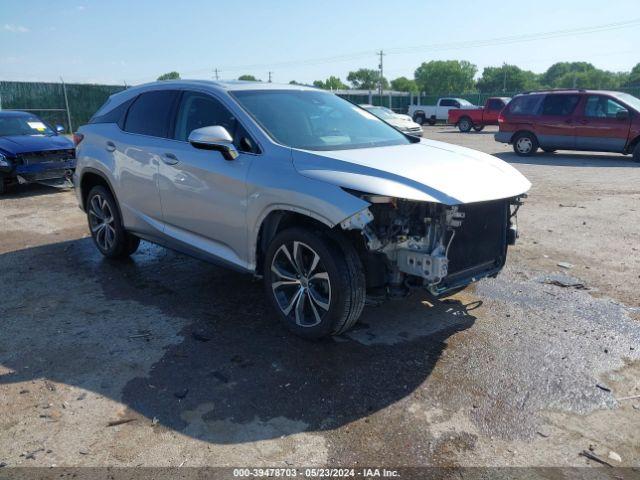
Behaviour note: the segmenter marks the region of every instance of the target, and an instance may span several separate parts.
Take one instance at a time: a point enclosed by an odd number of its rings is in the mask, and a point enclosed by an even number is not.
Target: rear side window
[[[133,133],[157,137],[167,137],[169,128],[170,116],[173,106],[177,96],[177,92],[173,91],[154,91],[145,93],[137,97],[129,109],[125,119],[124,130],[128,132]]]
[[[515,115],[535,115],[538,111],[541,102],[544,97],[541,95],[527,95],[525,96],[517,97],[512,100],[509,104],[508,110],[510,114]]]
[[[547,95],[542,106],[542,115],[555,116],[563,116],[570,115],[574,110],[579,101],[579,95],[554,94],[550,95]]]
[[[89,122],[89,124],[104,123],[116,123],[120,124],[129,106],[130,106],[134,99],[131,99],[122,103],[115,107],[100,115],[94,115]]]

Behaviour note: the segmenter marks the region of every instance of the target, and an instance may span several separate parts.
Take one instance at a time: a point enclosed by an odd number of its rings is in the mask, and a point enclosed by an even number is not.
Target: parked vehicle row
[[[413,121],[409,115],[399,114],[386,107],[380,106],[375,106],[367,104],[362,104],[361,107],[402,132],[414,136],[421,137],[423,133],[423,127]]]
[[[484,107],[462,108],[450,110],[448,116],[448,123],[457,126],[461,132],[466,133],[473,129],[476,131],[482,131],[486,125],[498,125],[498,118],[500,113],[510,101],[510,97],[491,97],[486,100]]]
[[[439,121],[447,122],[450,110],[463,108],[467,109],[476,108],[473,104],[464,99],[458,98],[452,98],[446,97],[438,99],[435,106],[425,105],[410,105],[408,108],[408,115],[418,124],[423,126],[426,122],[430,125],[434,125]]]
[[[359,107],[328,92],[306,87],[253,82],[165,81],[128,89],[113,96],[78,133],[78,163],[74,178],[80,207],[85,211],[96,248],[107,257],[125,257],[136,251],[140,238],[262,277],[267,298],[284,324],[296,334],[310,338],[339,334],[354,326],[362,311],[368,293],[404,295],[408,288],[423,288],[435,295],[443,295],[487,276],[497,275],[505,263],[507,248],[516,240],[515,213],[531,184],[515,169],[499,159],[477,151],[406,135]]]
[[[9,185],[17,183],[48,182],[58,183],[70,177],[75,167],[75,153],[74,144],[64,136],[60,135],[65,130],[60,126],[54,128],[37,116],[28,112],[10,111],[2,110],[0,114],[0,195]]]
[[[594,90],[534,91],[516,96],[499,115],[499,131],[495,136],[496,141],[513,145],[515,153],[521,156],[531,156],[540,148],[549,153],[559,150],[593,151],[632,154],[634,160],[640,162],[640,99],[626,93]]]

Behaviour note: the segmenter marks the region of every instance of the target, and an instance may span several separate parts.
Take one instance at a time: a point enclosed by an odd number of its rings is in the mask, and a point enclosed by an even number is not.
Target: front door
[[[580,115],[577,119],[576,134],[576,148],[589,151],[624,152],[629,133],[631,118],[629,111],[621,104],[610,97],[603,95],[588,95],[585,102]]]
[[[539,117],[537,117],[535,125],[536,134],[541,147],[545,148],[566,149],[575,149],[575,129],[574,112],[580,99],[579,94],[548,94],[543,101]]]
[[[159,187],[166,235],[203,253],[242,267],[247,267],[247,231],[246,222],[247,190],[246,181],[248,170],[255,157],[256,147],[239,123],[222,103],[207,93],[187,91],[183,93],[177,112],[172,140],[168,141],[160,163]],[[219,151],[197,149],[186,141],[192,130],[206,126],[224,126],[233,137],[240,154],[235,160],[226,160]]]

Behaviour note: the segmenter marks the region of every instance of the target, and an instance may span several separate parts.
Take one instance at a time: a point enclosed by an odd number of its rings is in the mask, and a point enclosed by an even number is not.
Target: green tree
[[[594,68],[586,71],[580,71],[568,72],[561,76],[555,80],[555,87],[567,88],[602,89],[618,89],[625,83],[628,78],[628,74],[612,72]]]
[[[238,77],[238,80],[243,81],[252,81],[254,82],[261,81],[256,78],[256,77],[252,75],[245,74]]]
[[[537,75],[531,71],[523,70],[516,66],[506,64],[499,67],[486,67],[476,85],[479,91],[484,93],[513,92],[518,92],[526,90],[533,90],[539,88],[540,84]]]
[[[169,80],[173,80],[180,79],[180,75],[177,71],[172,71],[161,75],[157,78],[158,81]]]
[[[377,70],[361,68],[360,70],[348,72],[347,81],[351,83],[354,89],[373,90],[379,89],[378,88],[380,78],[379,71]],[[382,88],[387,90],[389,85],[387,79],[383,77],[382,80]]]
[[[339,78],[334,76],[330,76],[329,78],[324,81],[320,80],[313,81],[313,86],[323,89],[330,90],[343,90],[349,87],[343,83]]]
[[[629,75],[627,82],[628,85],[640,86],[640,63],[639,63],[634,66]]]
[[[587,72],[591,70],[596,70],[593,64],[586,62],[557,62],[549,67],[545,73],[541,75],[540,81],[543,86],[548,87],[559,87],[564,86],[559,84],[559,80],[563,77],[568,78],[567,74],[575,74]]]
[[[422,63],[415,71],[415,80],[420,90],[428,94],[465,93],[473,90],[474,86],[474,77],[477,71],[476,65],[464,60],[460,61],[454,60],[449,60],[445,61],[440,60]]]
[[[409,92],[417,92],[418,88],[416,82],[403,76],[401,76],[391,81],[391,86],[392,90],[398,91]]]

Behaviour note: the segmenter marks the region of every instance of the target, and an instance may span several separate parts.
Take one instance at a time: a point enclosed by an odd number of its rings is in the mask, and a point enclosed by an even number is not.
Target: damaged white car
[[[411,288],[425,288],[435,295],[446,294],[487,276],[495,276],[505,264],[507,249],[517,238],[515,215],[531,183],[512,167],[493,156],[464,148],[408,136],[394,129],[370,113],[330,93],[306,87],[236,82],[170,81],[135,87],[114,95],[79,132],[75,181],[80,206],[85,210],[96,247],[107,257],[125,257],[135,252],[141,238],[197,257],[263,276],[267,296],[281,320],[294,332],[309,339],[342,333],[354,325],[363,311],[366,297],[402,296]]]

